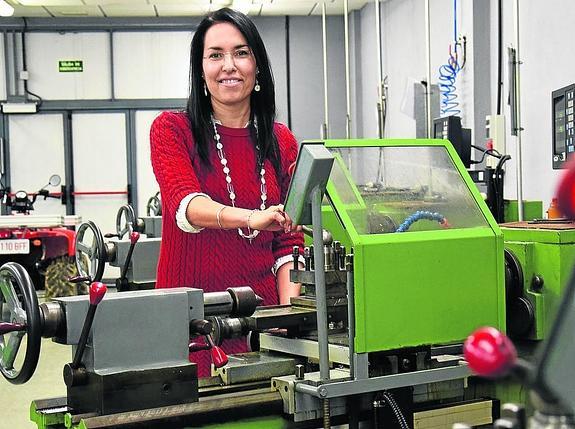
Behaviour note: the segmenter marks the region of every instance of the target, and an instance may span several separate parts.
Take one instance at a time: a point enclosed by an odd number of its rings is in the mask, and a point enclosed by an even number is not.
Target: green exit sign
[[[63,60],[58,62],[59,70],[59,72],[83,72],[83,61],[81,60]]]

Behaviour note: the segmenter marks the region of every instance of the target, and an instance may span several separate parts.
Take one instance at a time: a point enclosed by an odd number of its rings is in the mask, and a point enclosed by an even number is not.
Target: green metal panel
[[[538,228],[538,224],[534,224],[529,228],[515,228],[510,225],[503,224],[501,226],[506,242],[518,241],[523,242],[533,242],[564,245],[575,244],[575,229],[552,229],[548,228],[544,229]]]
[[[472,398],[482,398],[480,397],[497,398],[500,402],[500,407],[507,403],[520,404],[524,406],[528,416],[532,416],[534,411],[533,405],[529,399],[529,388],[514,378],[509,377],[497,380],[491,380],[476,378],[469,379],[469,387],[468,392],[473,392]]]
[[[296,426],[295,424],[290,422],[281,416],[268,416],[266,417],[240,419],[239,417],[237,421],[226,423],[220,423],[202,426],[203,428],[232,429],[287,429]]]
[[[57,413],[47,414],[38,412],[36,406],[36,402],[32,401],[30,408],[30,421],[36,424],[38,429],[60,428],[64,428],[64,417],[65,413]]]
[[[332,139],[330,140],[325,140],[324,143],[327,148],[371,147],[412,147],[416,146],[423,147],[435,146],[446,147],[450,147],[454,152],[456,154],[455,150],[449,141],[441,139],[362,139],[348,139],[342,140]],[[458,155],[457,154],[457,159],[461,165],[463,165]]]
[[[543,206],[542,201],[523,201],[523,216],[525,220],[541,219],[543,215]],[[504,205],[504,216],[505,222],[514,222],[519,220],[518,213],[518,204],[517,200],[505,200]]]
[[[502,258],[495,243],[493,231],[487,227],[472,230],[446,231],[387,235],[391,239],[383,243],[366,243],[356,247],[356,293],[355,298],[356,320],[356,351],[360,353],[431,344],[442,344],[462,341],[477,327],[488,325],[504,328],[504,294],[501,286]]]

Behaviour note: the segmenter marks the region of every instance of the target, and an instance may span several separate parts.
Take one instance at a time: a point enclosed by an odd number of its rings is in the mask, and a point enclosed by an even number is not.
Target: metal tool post
[[[355,327],[355,319],[354,296],[353,257],[353,253],[350,254],[345,256],[346,262],[345,266],[347,273],[347,287],[348,309],[348,337],[349,361],[350,377],[354,380],[355,374],[354,359],[355,347],[354,349]],[[353,248],[349,250],[353,252]]]
[[[345,77],[346,99],[346,139],[351,139],[351,105],[350,82],[349,38],[349,21],[348,0],[344,0],[344,40],[345,62]],[[348,160],[348,170],[351,166],[351,160]]]
[[[522,178],[522,142],[521,138],[522,134],[521,120],[520,81],[520,67],[521,63],[520,56],[519,8],[519,0],[514,1],[514,22],[515,32],[516,54],[516,60],[514,64],[515,80],[515,98],[516,120],[516,140],[517,144],[516,151],[517,198],[518,210],[518,221],[524,221],[523,201]]]
[[[328,86],[327,43],[327,34],[326,11],[326,6],[324,1],[322,4],[322,36],[323,58],[323,66],[324,88],[324,122],[322,128],[322,138],[325,139],[329,138],[329,120],[328,97]]]
[[[329,360],[328,325],[328,320],[325,275],[325,262],[322,221],[321,212],[322,190],[320,186],[313,188],[311,202],[313,231],[314,253],[315,265],[316,269],[314,271],[316,294],[317,324],[319,354],[320,374],[321,381],[328,381],[330,377]],[[330,412],[329,399],[323,398],[323,422],[324,428],[330,428]]]
[[[425,94],[426,96],[426,122],[427,138],[431,138],[433,134],[432,126],[431,95],[431,67],[430,26],[430,7],[429,0],[425,0],[425,11],[424,9],[425,17],[426,43],[426,78],[427,82]]]
[[[329,380],[329,358],[328,335],[327,308],[325,277],[324,267],[325,263],[321,209],[322,191],[319,186],[313,189],[311,202],[313,230],[314,254],[315,268],[314,272],[316,292],[317,321],[319,353],[320,377],[322,381]]]
[[[377,101],[378,123],[378,137],[383,140],[384,137],[384,109],[383,105],[384,93],[384,89],[382,65],[381,50],[381,31],[380,8],[380,4],[379,0],[374,0],[375,12],[375,25],[376,43],[377,65],[377,80],[378,88],[377,92],[378,96]]]

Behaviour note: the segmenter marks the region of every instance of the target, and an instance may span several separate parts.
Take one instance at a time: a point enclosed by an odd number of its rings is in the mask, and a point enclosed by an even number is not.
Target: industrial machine
[[[156,278],[156,271],[161,239],[161,216],[136,217],[133,208],[129,205],[125,205],[119,208],[116,218],[116,233],[103,235],[97,225],[90,221],[84,223],[79,226],[76,237],[76,261],[79,275],[74,281],[83,282],[101,281],[106,263],[121,268],[121,275],[116,281],[117,291],[149,289],[154,287]],[[103,239],[110,238],[109,242]]]
[[[258,298],[248,287],[209,295],[193,288],[130,291],[103,296],[101,284],[92,284],[92,296],[64,298],[38,306],[29,279],[15,264],[0,268],[0,333],[1,373],[12,382],[23,382],[32,376],[38,357],[41,335],[72,346],[74,358],[64,371],[68,397],[33,401],[30,415],[40,428],[59,427],[75,428],[147,426],[176,427],[197,426],[232,427],[242,420],[247,426],[273,428],[330,426],[342,421],[357,429],[361,421],[374,422],[374,427],[414,427],[440,419],[446,424],[462,420],[474,425],[491,423],[498,407],[492,399],[475,397],[466,389],[469,372],[460,347],[470,331],[485,324],[505,329],[503,236],[452,146],[444,140],[332,140],[302,144],[284,208],[297,223],[312,225],[313,245],[303,249],[305,268],[298,269],[300,249],[295,249],[291,280],[303,283],[303,294],[286,306],[258,307]],[[188,352],[210,347],[213,358],[212,377],[197,379],[195,365],[187,360]],[[256,351],[225,357],[216,346],[224,339],[248,335]],[[23,369],[13,368],[24,335],[28,337]],[[78,247],[94,261],[99,259],[101,244]],[[79,232],[98,235],[90,226]],[[354,162],[361,162],[362,170],[354,169]]]
[[[575,380],[572,369],[572,364],[575,353],[572,331],[575,320],[575,270],[572,269],[570,280],[566,286],[557,310],[557,314],[545,340],[539,344],[538,352],[532,360],[528,361],[518,357],[517,350],[508,337],[491,327],[484,327],[477,330],[465,341],[464,352],[466,359],[474,373],[484,377],[495,378],[509,376],[519,379],[530,391],[530,399],[535,411],[529,417],[523,404],[504,404],[502,410],[502,418],[495,421],[493,428],[520,429],[570,429],[575,428]],[[470,428],[466,425],[459,425],[459,429]]]

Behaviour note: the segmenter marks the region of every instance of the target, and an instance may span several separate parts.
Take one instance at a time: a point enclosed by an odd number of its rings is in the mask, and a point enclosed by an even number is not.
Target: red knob
[[[98,305],[102,300],[107,291],[107,287],[103,283],[99,282],[93,282],[90,287],[89,296],[90,294],[90,304],[93,305]]]
[[[130,240],[131,244],[135,244],[139,239],[140,237],[140,233],[135,231],[133,231],[130,235]]]
[[[575,159],[571,159],[567,164],[557,189],[556,194],[560,211],[568,217],[571,218],[575,217]]]
[[[210,350],[213,364],[215,368],[220,368],[227,364],[228,362],[228,358],[224,351],[218,346],[214,345]]]
[[[491,327],[483,327],[478,329],[468,337],[464,344],[464,355],[472,371],[480,376],[489,377],[497,377],[505,375],[515,364],[517,359],[517,353],[514,346],[507,336],[503,334],[496,329]]]

